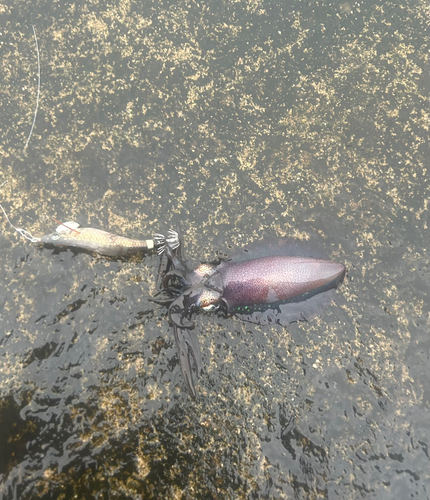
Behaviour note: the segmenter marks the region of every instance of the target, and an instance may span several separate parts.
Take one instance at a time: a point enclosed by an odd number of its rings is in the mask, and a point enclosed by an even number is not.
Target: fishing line
[[[30,233],[26,230],[21,228],[17,228],[17,227],[13,225],[6,213],[1,204],[0,203],[0,207],[3,212],[3,213],[11,227],[26,239],[33,243],[39,243],[40,239],[35,237]]]
[[[32,25],[35,41],[37,55],[38,69],[38,78],[37,93],[36,106],[34,114],[34,117],[30,132],[26,143],[24,147],[24,151],[26,149],[29,143],[35,124],[38,110],[40,93],[41,74],[40,67],[40,59],[38,43],[35,29],[34,25]]]

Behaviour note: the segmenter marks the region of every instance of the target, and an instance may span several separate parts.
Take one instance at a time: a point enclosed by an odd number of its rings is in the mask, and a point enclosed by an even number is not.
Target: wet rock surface
[[[429,301],[428,43],[425,2],[338,4],[268,1],[216,2],[124,2],[58,3],[38,1],[1,7],[2,89],[0,135],[0,201],[14,224],[40,236],[53,231],[52,216],[139,239],[181,223],[191,264],[221,256],[265,236],[288,236],[306,240],[316,234],[332,259],[347,266],[347,275],[334,300],[315,320],[285,328],[254,325],[208,313],[195,317],[205,367],[194,400],[185,393],[166,309],[152,302],[159,262],[155,255],[114,260],[76,251],[40,248],[19,237],[5,221],[0,236],[0,498],[5,499],[223,498],[371,499],[430,497],[429,441],[430,372]],[[32,24],[39,40],[41,77],[40,100],[34,131],[25,149],[36,105],[37,61]]]

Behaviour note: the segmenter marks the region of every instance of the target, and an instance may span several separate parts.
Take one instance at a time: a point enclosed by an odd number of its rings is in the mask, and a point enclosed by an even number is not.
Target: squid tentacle
[[[184,321],[188,314],[189,310],[185,305],[185,293],[176,298],[172,303],[169,308],[169,319],[172,324],[176,327],[180,329],[191,329],[194,327],[194,323],[190,321]]]
[[[174,269],[165,273],[162,282],[163,289],[170,293],[172,293],[172,289],[170,283],[172,279],[177,278],[181,281],[183,286],[189,286],[188,280],[187,279],[187,275],[188,271],[176,269]]]
[[[177,347],[180,366],[189,391],[194,399],[196,396],[196,391],[192,374],[192,361],[194,361],[197,377],[200,374],[202,367],[201,353],[197,339],[194,334],[192,334],[186,329],[181,329],[174,325],[174,336]]]

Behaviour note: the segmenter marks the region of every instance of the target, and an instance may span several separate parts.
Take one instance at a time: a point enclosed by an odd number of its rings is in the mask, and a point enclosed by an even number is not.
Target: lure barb
[[[180,245],[180,240],[178,232],[170,229],[168,232],[168,236],[167,238],[163,235],[159,233],[155,233],[153,236],[154,242],[157,249],[157,255],[161,255],[165,252],[167,247],[173,250],[177,249]]]

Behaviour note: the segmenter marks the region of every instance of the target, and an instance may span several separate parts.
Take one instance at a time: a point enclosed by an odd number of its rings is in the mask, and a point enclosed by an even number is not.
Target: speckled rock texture
[[[76,251],[41,248],[20,237],[3,218],[0,236],[0,500],[131,499],[317,499],[430,499],[430,413],[429,128],[429,72],[428,1],[313,2],[276,0],[202,1],[17,1],[0,4],[0,202],[14,224],[40,237],[57,227],[50,216],[134,238],[145,238],[181,224],[190,266],[225,255],[263,237],[318,238],[332,260],[347,265],[347,276],[331,303],[315,320],[286,328],[256,325],[203,313],[195,317],[204,365],[194,401],[184,390],[173,337],[164,307],[149,300],[155,295],[158,257],[104,258]],[[40,99],[33,133],[25,148],[35,111],[38,79],[34,26],[40,53]]]

